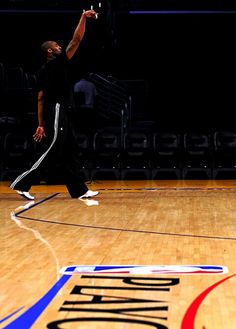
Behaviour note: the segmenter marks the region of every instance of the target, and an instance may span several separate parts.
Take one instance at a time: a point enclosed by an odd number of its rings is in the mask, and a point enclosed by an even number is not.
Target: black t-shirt
[[[65,52],[63,52],[53,59],[48,61],[42,66],[38,72],[37,79],[37,87],[38,91],[43,91],[44,95],[44,103],[45,107],[57,104],[58,103],[67,107],[69,106],[73,106],[73,90],[70,82],[69,75],[69,61],[67,57]]]

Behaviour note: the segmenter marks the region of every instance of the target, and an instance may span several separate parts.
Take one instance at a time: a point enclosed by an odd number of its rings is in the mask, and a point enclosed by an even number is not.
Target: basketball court
[[[90,183],[89,187],[100,192],[96,198],[97,204],[91,205],[76,199],[71,199],[64,186],[42,185],[33,187],[31,191],[36,197],[34,201],[28,201],[23,199],[8,187],[7,182],[2,182],[0,187],[1,220],[0,243],[1,252],[0,315],[0,328],[19,329],[41,329],[45,328],[76,329],[144,329],[148,328],[171,329],[236,329],[236,261],[236,180],[198,181],[98,181]]]

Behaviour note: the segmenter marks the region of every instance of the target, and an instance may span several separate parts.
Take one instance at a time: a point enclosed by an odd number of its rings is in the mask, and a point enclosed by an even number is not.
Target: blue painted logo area
[[[57,294],[59,291],[65,284],[70,278],[70,276],[62,276],[50,290],[39,300],[31,307],[17,318],[3,328],[4,329],[18,329],[22,328],[26,329],[30,329],[35,322],[42,313]],[[9,316],[5,318],[5,321],[8,317],[9,319]]]

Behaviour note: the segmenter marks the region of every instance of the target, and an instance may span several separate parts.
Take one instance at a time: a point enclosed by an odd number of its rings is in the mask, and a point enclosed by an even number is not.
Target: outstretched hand
[[[42,139],[46,137],[45,131],[43,126],[38,126],[34,135],[33,136],[34,141],[39,142],[41,142]]]
[[[90,17],[96,19],[98,18],[98,13],[91,9],[91,10],[84,11],[84,13],[83,13],[86,17]]]

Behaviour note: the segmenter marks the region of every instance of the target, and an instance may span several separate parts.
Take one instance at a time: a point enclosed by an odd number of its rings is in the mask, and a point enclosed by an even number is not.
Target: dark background
[[[72,79],[77,80],[81,72],[85,67],[91,72],[103,73],[124,80],[134,81],[133,88],[133,114],[138,113],[137,117],[144,120],[153,120],[160,129],[175,128],[182,130],[208,129],[209,130],[234,128],[235,96],[235,43],[236,15],[233,2],[224,2],[224,9],[221,1],[196,2],[155,2],[156,7],[151,6],[152,2],[137,1],[115,2],[104,1],[98,21],[88,21],[86,34],[76,57],[72,62],[73,70]],[[3,1],[0,10],[1,43],[0,56],[0,62],[10,66],[22,66],[25,71],[32,73],[37,71],[42,61],[40,50],[40,46],[43,41],[52,39],[65,46],[69,41],[80,16],[82,8],[89,9],[92,2],[83,1],[79,2],[67,1],[48,2],[26,1]],[[223,10],[228,12],[212,13],[154,13],[156,9],[171,10],[175,9],[188,10]],[[153,14],[134,14],[129,11],[136,10],[150,10]],[[95,10],[98,3],[94,1]]]

